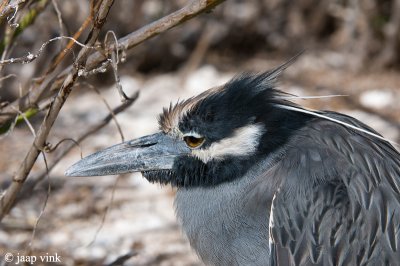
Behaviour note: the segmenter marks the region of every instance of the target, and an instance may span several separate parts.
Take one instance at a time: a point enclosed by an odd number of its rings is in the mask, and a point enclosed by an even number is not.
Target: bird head
[[[278,107],[283,105],[287,106],[294,105],[285,99],[288,95],[273,88],[277,77],[287,65],[283,65],[273,70],[259,74],[243,74],[234,78],[223,86],[207,90],[199,95],[177,103],[164,109],[159,118],[160,132],[125,142],[95,153],[84,158],[69,168],[66,173],[67,176],[90,176],[111,175],[132,172],[142,172],[143,176],[150,181],[180,187],[214,186],[224,182],[229,182],[244,175],[248,170],[260,160],[274,153],[286,143],[290,137],[298,128],[302,127],[309,117],[303,114],[289,111]]]

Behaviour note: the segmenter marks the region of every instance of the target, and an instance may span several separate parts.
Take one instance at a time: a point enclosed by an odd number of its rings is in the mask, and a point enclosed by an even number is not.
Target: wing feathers
[[[275,256],[280,257],[284,254],[289,260],[288,265],[382,265],[387,264],[394,265],[400,262],[400,155],[390,144],[367,135],[328,121],[316,119],[309,127],[300,129],[279,165],[275,171],[284,178],[273,202],[273,224],[270,229]],[[325,113],[336,119],[341,119],[355,126],[371,130],[357,120],[334,113]]]

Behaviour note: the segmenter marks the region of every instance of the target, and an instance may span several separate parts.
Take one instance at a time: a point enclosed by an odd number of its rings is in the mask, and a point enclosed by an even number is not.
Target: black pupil
[[[196,146],[200,145],[203,140],[203,138],[198,138],[191,136],[188,136],[184,137],[185,142],[190,146]]]

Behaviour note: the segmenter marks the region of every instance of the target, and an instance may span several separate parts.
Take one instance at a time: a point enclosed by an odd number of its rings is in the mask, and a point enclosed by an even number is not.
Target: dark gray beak
[[[121,143],[90,155],[82,159],[66,170],[65,176],[95,176],[112,175],[133,172],[157,170],[166,170],[172,168],[175,158],[181,155],[188,154],[190,150],[183,141],[179,140],[161,132],[155,134],[142,137],[138,139]]]

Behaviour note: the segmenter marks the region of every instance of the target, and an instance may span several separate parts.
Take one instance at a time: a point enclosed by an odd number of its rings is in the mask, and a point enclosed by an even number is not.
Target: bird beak
[[[167,170],[172,168],[175,158],[181,155],[188,154],[190,150],[183,141],[179,140],[161,132],[155,134],[142,137],[138,139],[125,142],[110,147],[90,155],[82,159],[67,169],[65,176],[99,176],[120,174],[132,172],[159,170]]]

